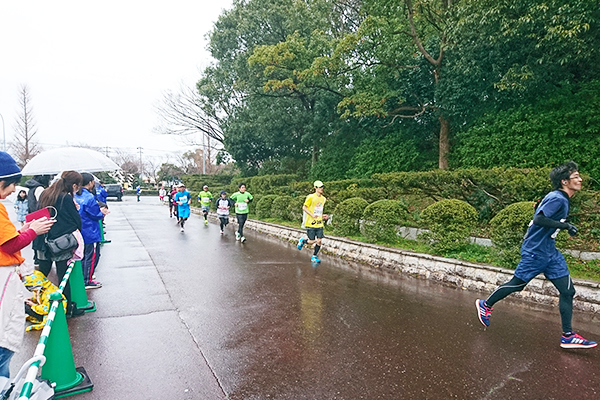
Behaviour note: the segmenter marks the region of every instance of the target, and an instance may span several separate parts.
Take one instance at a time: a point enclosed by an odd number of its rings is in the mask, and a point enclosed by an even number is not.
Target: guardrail
[[[53,369],[47,373],[45,369],[42,370],[42,378],[46,378],[55,385],[55,395],[65,395],[78,393],[91,390],[93,385],[83,368],[75,368],[73,358],[64,311],[62,306],[63,298],[62,293],[75,267],[81,268],[80,263],[71,262],[60,284],[57,292],[51,294],[52,303],[44,327],[32,358],[32,362],[28,369],[18,400],[29,400],[40,368],[47,364],[52,364]],[[55,330],[54,336],[50,337],[54,326]],[[49,355],[45,353],[49,349]]]
[[[30,398],[34,380],[36,379],[40,366],[43,366],[46,360],[44,356],[45,347],[49,337],[59,305],[62,301],[62,294],[75,264],[75,262],[71,262],[60,284],[58,292],[61,296],[60,300],[53,300],[46,322],[35,350],[33,357],[42,357],[39,361],[34,362],[29,368],[20,395],[19,400],[24,400]]]

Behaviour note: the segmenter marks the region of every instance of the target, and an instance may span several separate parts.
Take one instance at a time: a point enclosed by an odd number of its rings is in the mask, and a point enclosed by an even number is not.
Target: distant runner
[[[308,239],[304,238],[300,239],[297,246],[300,251],[307,244],[315,244],[313,255],[310,260],[314,263],[320,263],[321,261],[317,256],[321,248],[322,242],[322,238],[324,238],[323,225],[324,227],[324,221],[328,219],[327,215],[322,213],[326,199],[323,195],[324,186],[322,181],[316,180],[314,184],[315,193],[307,196],[303,206],[303,222],[302,227],[306,228]]]
[[[178,223],[181,227],[181,232],[184,232],[184,226],[186,222],[190,215],[190,207],[191,195],[186,189],[185,184],[181,183],[178,188],[178,192],[175,194],[174,199],[178,206]]]
[[[220,196],[216,202],[217,212],[220,222],[220,234],[222,235],[224,232],[224,228],[228,225],[229,221],[229,211],[231,207],[234,207],[234,203],[229,197],[228,199],[226,193],[224,190],[220,192]]]
[[[174,214],[177,219],[178,217],[177,212],[178,206],[174,198],[178,191],[176,187],[174,185],[172,189],[172,190],[168,191],[167,194],[167,200],[169,204],[170,219],[171,218],[172,218]]]
[[[522,291],[528,283],[539,274],[543,273],[559,291],[559,309],[561,317],[563,333],[560,342],[561,348],[590,348],[598,346],[596,342],[588,340],[573,332],[571,327],[572,319],[573,299],[575,291],[564,256],[556,249],[555,238],[561,229],[567,230],[570,236],[576,236],[578,229],[566,221],[569,211],[569,200],[582,186],[582,179],[579,174],[577,164],[572,161],[555,168],[550,172],[550,179],[555,190],[547,194],[537,208],[521,247],[521,259],[510,281],[498,287],[487,300],[477,299],[475,304],[480,322],[486,327],[490,325],[490,318],[493,305],[515,291]]]
[[[210,210],[210,206],[212,199],[213,201],[212,195],[208,190],[208,186],[204,185],[202,190],[198,195],[198,202],[200,202],[205,225],[208,225],[208,222],[207,217]]]
[[[235,201],[235,208],[236,216],[238,224],[238,230],[236,233],[236,240],[240,240],[242,243],[246,241],[245,237],[243,235],[243,228],[247,218],[249,210],[248,207],[249,203],[253,200],[253,196],[250,193],[246,192],[246,187],[245,183],[239,183],[239,191],[235,193],[231,196],[231,200]]]

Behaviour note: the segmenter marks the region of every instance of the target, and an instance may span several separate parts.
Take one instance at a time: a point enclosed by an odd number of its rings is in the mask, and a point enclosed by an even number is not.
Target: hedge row
[[[494,168],[490,169],[466,169],[450,171],[438,170],[423,172],[401,172],[382,174],[374,174],[371,179],[346,180],[325,182],[325,195],[332,204],[337,204],[354,197],[360,197],[371,203],[381,199],[398,200],[407,196],[415,196],[438,201],[444,199],[455,199],[467,202],[477,210],[480,221],[488,221],[501,210],[510,204],[523,201],[531,201],[542,198],[551,188],[548,177],[549,168],[518,169],[514,168]],[[200,191],[203,184],[207,184],[212,191],[225,189],[229,194],[235,192],[239,183],[246,182],[247,190],[253,194],[304,197],[312,192],[313,186],[311,181],[298,181],[297,175],[270,175],[247,178],[235,178],[219,176],[186,175],[184,181],[192,191]]]
[[[524,203],[530,204],[542,198],[551,188],[548,176],[549,168],[518,169],[514,168],[494,168],[489,170],[471,169],[448,171],[437,170],[425,172],[402,172],[373,175],[371,179],[347,180],[325,182],[325,194],[327,198],[325,213],[334,215],[332,221],[337,233],[347,236],[357,234],[360,225],[355,221],[366,220],[359,210],[381,200],[398,200],[403,204],[407,214],[401,224],[428,228],[432,231],[431,236],[422,238],[441,248],[451,248],[465,242],[458,239],[443,239],[436,235],[436,226],[442,227],[450,236],[463,234],[456,232],[450,234],[448,222],[436,223],[428,212],[424,213],[425,206],[444,200],[459,200],[470,205],[465,228],[473,226],[471,217],[475,215],[480,228],[496,231],[499,220],[516,218],[511,213],[512,207],[502,214],[498,214],[512,204]],[[205,176],[189,175],[184,180],[192,192],[199,191],[203,184],[208,184],[211,192],[216,196],[222,188],[230,194],[236,191],[239,183],[243,181],[256,200],[250,204],[250,213],[261,218],[274,218],[293,221],[301,221],[302,201],[313,191],[312,182],[297,181],[297,175],[275,175],[233,179],[221,176]],[[580,228],[578,246],[589,249],[597,249],[600,236],[600,196],[595,192],[585,189],[586,184],[584,180],[584,189],[571,199],[570,221]],[[495,237],[491,239],[498,243],[498,248],[514,248],[510,239]],[[515,231],[515,240],[520,243],[525,230],[519,229]],[[514,260],[516,256],[508,251],[503,253],[505,260]],[[371,238],[387,234],[370,232]],[[445,202],[435,207],[446,207],[449,203]],[[273,200],[280,198],[273,208]],[[522,220],[531,219],[523,214]],[[528,209],[524,205],[514,207]],[[500,216],[492,223],[494,216]],[[357,198],[363,200],[357,204]]]

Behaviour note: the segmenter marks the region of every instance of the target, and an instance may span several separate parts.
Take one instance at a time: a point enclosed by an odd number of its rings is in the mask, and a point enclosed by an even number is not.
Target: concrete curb
[[[463,261],[376,245],[333,236],[326,236],[322,250],[326,253],[359,262],[369,268],[381,270],[391,274],[406,274],[415,277],[437,281],[447,285],[470,290],[490,293],[499,285],[509,280],[515,271],[483,264],[476,264]],[[541,275],[532,280],[522,292],[513,293],[512,297],[539,304],[558,305],[558,292],[550,282]],[[593,313],[600,313],[600,282],[573,279],[577,293],[574,300],[574,308],[580,310]],[[304,230],[291,228],[261,221],[248,219],[245,227],[295,244],[305,234]],[[210,218],[218,221],[217,215],[211,212]],[[200,210],[192,210],[199,215]],[[235,223],[235,218],[231,217],[231,222]]]

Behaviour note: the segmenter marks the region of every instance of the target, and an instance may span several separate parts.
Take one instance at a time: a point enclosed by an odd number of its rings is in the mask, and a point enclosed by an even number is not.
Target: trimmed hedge
[[[271,210],[273,201],[279,196],[273,195],[263,195],[256,204],[255,213],[258,218],[271,218]]]
[[[292,197],[292,199],[288,205],[288,210],[292,221],[297,221],[301,223],[303,216],[303,206],[305,199],[304,197],[298,197]]]
[[[260,201],[263,196],[260,194],[252,194],[253,198],[253,199],[248,205],[249,216],[256,216],[256,210],[258,202]]]
[[[289,208],[290,203],[291,203],[293,198],[290,196],[279,196],[272,200],[271,210],[270,214],[272,218],[277,218],[286,221],[291,221],[292,217]]]
[[[480,220],[488,221],[498,212],[510,204],[522,201],[530,201],[543,198],[552,188],[548,177],[550,168],[542,168],[520,169],[514,168],[494,168],[485,170],[479,169],[468,169],[448,171],[444,170],[438,170],[423,172],[404,172],[373,175],[373,179],[388,192],[391,199],[403,194],[415,193],[438,201],[442,199],[457,199],[465,201],[474,207],[478,211]]]
[[[404,221],[408,218],[408,213],[407,208],[402,202],[394,200],[379,200],[369,205],[364,209],[363,216],[363,223],[361,227],[362,234],[370,241],[394,242],[397,238],[397,234],[396,227],[404,225]]]
[[[480,227],[485,227],[496,214],[511,204],[524,201],[534,201],[543,198],[551,189],[548,177],[549,168],[494,168],[487,170],[473,168],[448,171],[437,170],[422,172],[399,172],[373,175],[372,179],[350,179],[335,181],[325,181],[325,195],[327,199],[324,212],[333,215],[337,205],[350,198],[359,197],[371,203],[384,199],[402,200],[407,205],[413,217],[405,222],[407,226],[425,226],[417,219],[420,212],[433,201],[452,199],[466,201],[478,210]],[[239,182],[246,182],[248,191],[256,198],[250,205],[250,213],[254,216],[259,201],[264,195],[290,196],[295,199],[288,209],[294,220],[300,221],[302,204],[306,196],[313,192],[313,181],[296,181],[296,175],[269,175],[254,177],[232,177],[225,175],[188,175],[183,178],[194,197],[203,184],[208,184],[211,191],[216,198],[220,189],[225,189],[229,195],[237,191]],[[569,248],[593,251],[600,251],[600,195],[596,192],[589,190],[591,183],[588,177],[584,175],[584,189],[575,195],[570,201],[570,219],[580,230],[579,235],[567,242],[561,233],[557,239],[557,246],[565,246],[568,242]],[[262,192],[256,188],[262,188],[268,192]]]
[[[358,197],[356,197],[345,200],[336,206],[332,220],[332,224],[335,230],[335,233],[344,236],[356,235],[356,234],[360,233],[360,222],[363,216],[365,210],[369,204],[366,200]]]
[[[183,175],[181,179],[186,184],[186,188],[194,195],[197,195],[197,192],[201,191],[204,185],[209,185],[209,190],[213,195],[218,194],[222,190],[226,190],[232,180],[232,176],[228,175],[211,175],[193,174],[188,175]],[[218,192],[215,191],[218,187]]]
[[[490,222],[490,237],[501,260],[506,266],[514,268],[520,259],[520,247],[534,214],[534,202],[518,202],[510,205],[498,213]]]
[[[289,185],[289,184],[298,180],[298,176],[289,174],[283,174],[281,175],[272,175],[256,176],[249,178],[247,184],[251,185],[252,189],[258,193],[265,194],[274,194],[273,191],[277,188]]]
[[[477,222],[478,216],[477,211],[469,204],[463,201],[452,199],[445,199],[428,206],[421,214],[422,221],[426,224],[430,231],[429,233],[422,234],[422,239],[433,242],[432,244],[435,249],[442,252],[458,250],[465,246],[471,233]]]

